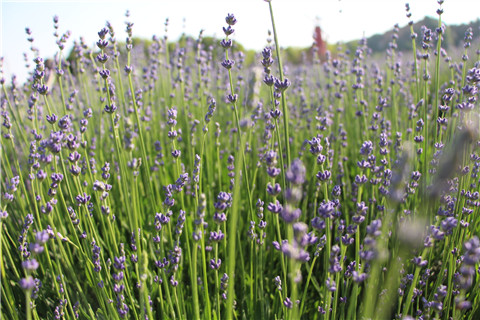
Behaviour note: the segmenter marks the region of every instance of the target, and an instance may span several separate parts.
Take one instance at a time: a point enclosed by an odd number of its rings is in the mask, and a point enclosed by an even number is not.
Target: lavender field
[[[244,22],[229,13],[218,28],[223,37],[208,44],[200,30],[197,40],[187,37],[173,43],[165,33],[145,42],[133,41],[134,23],[126,15],[126,40],[117,38],[113,25],[99,26],[96,47],[57,31],[61,17],[52,18],[58,54],[48,61],[35,48],[35,30],[25,29],[33,49],[26,61],[32,73],[24,85],[1,75],[1,198],[0,215],[1,319],[429,319],[480,319],[480,130],[478,94],[480,87],[480,30],[466,29],[462,47],[446,51],[441,40],[448,30],[442,22],[442,1],[438,1],[438,28],[415,30],[410,21],[412,52],[397,51],[397,26],[386,53],[373,55],[365,38],[352,50],[341,44],[320,58],[313,49],[298,66],[287,59],[278,42],[274,19],[275,2],[265,1],[265,10],[270,13],[272,32],[263,51],[257,53],[252,64],[231,37]],[[64,48],[69,41],[75,44],[71,53]],[[406,5],[406,22],[411,18],[410,7]]]

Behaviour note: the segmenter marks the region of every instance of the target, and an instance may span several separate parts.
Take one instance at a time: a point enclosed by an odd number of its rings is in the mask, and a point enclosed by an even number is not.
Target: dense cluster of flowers
[[[252,65],[234,41],[235,29],[242,26],[233,14],[226,15],[223,39],[208,47],[201,31],[197,41],[186,36],[174,44],[155,36],[150,43],[136,45],[133,22],[126,22],[126,40],[122,47],[110,22],[99,31],[95,48],[88,47],[82,38],[75,41],[72,53],[67,60],[62,53],[71,34],[58,35],[59,19],[54,17],[55,39],[60,52],[53,61],[42,59],[35,48],[30,80],[23,85],[1,79],[2,169],[0,219],[1,319],[81,318],[136,319],[219,319],[236,317],[270,319],[474,319],[480,317],[480,218],[480,146],[479,127],[480,51],[471,52],[478,43],[471,28],[466,31],[462,53],[446,52],[441,41],[448,30],[441,22],[443,0],[438,2],[439,28],[432,30],[424,27],[420,39],[409,22],[414,54],[396,52],[400,27],[396,26],[383,63],[373,60],[365,38],[352,50],[339,46],[320,60],[306,55],[302,65],[282,64],[275,31],[262,52],[248,54],[254,57]],[[34,42],[33,31],[27,28],[28,41]],[[407,19],[412,16],[407,4]]]

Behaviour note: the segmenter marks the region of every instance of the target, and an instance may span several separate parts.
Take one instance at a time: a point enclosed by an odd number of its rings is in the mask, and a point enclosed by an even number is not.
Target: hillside
[[[446,29],[443,42],[442,47],[446,49],[462,46],[465,33],[468,27],[472,27],[475,38],[479,32],[480,24],[480,19],[467,24],[455,25],[450,25],[446,24]],[[376,34],[366,39],[369,47],[374,52],[383,52],[387,49],[388,45],[392,40],[393,29],[381,34]],[[412,49],[412,42],[410,36],[411,33],[409,24],[399,29],[397,43],[399,51],[407,51]],[[417,43],[421,40],[421,31],[423,25],[430,29],[435,30],[438,24],[438,20],[430,17],[426,17],[421,20],[413,24],[414,31],[418,34]],[[356,45],[356,41],[352,41],[347,44],[352,44]]]

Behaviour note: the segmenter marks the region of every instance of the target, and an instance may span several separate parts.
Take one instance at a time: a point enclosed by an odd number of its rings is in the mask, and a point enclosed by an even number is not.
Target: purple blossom
[[[232,47],[233,43],[234,42],[230,39],[222,39],[220,43],[221,45],[224,49],[228,49]]]
[[[329,218],[333,218],[333,214],[335,209],[335,205],[334,202],[330,201],[325,202],[325,201],[319,205],[318,212],[319,216],[325,219]]]
[[[325,220],[319,217],[314,217],[311,221],[311,223],[312,227],[318,230],[322,230],[325,229],[326,225],[326,224]]]
[[[32,254],[36,255],[40,254],[44,251],[44,247],[41,245],[37,243],[30,243],[29,245],[29,249]]]
[[[360,154],[366,156],[370,155],[373,151],[373,143],[370,141],[365,141],[360,149]]]
[[[110,104],[105,105],[104,110],[106,113],[113,114],[117,109],[117,105],[116,107],[115,102],[112,101],[112,104],[108,105]]]
[[[236,24],[237,21],[233,14],[229,14],[231,13],[227,14],[226,18],[225,19],[227,24],[232,26]]]
[[[300,216],[302,212],[301,209],[297,208],[294,208],[289,205],[288,205],[282,209],[280,213],[280,217],[287,223],[291,223],[297,220]]]
[[[100,256],[100,247],[99,247],[93,243],[92,252],[92,257],[94,266],[94,270],[95,272],[99,272],[101,271]]]
[[[357,271],[353,271],[352,274],[353,281],[357,283],[361,283],[365,281],[368,277],[369,276],[365,273],[358,273]]]
[[[210,268],[214,270],[218,270],[220,267],[222,262],[221,259],[216,259],[218,260],[212,259],[210,261]]]
[[[278,176],[281,172],[282,171],[278,168],[272,167],[268,167],[267,169],[267,173],[270,177],[274,178]]]
[[[282,291],[282,282],[280,276],[276,276],[274,279],[274,281],[276,288],[278,291]]]
[[[235,64],[235,61],[233,60],[227,59],[223,61],[222,61],[221,65],[228,70],[232,68]]]
[[[266,85],[271,87],[271,85],[272,87],[277,79],[272,75],[268,75],[266,76],[265,76],[264,80],[263,80]]]
[[[292,309],[293,305],[293,302],[291,301],[289,297],[286,297],[283,302],[284,306],[288,308],[288,309]]]
[[[39,264],[36,259],[32,258],[33,259],[28,259],[23,261],[22,264],[22,268],[30,272],[35,271],[39,266]]]
[[[224,211],[232,205],[232,198],[230,193],[227,193],[222,191],[222,192],[219,193],[217,197],[217,202],[214,203],[214,205],[215,209],[219,212],[223,212]]]
[[[289,169],[287,170],[286,175],[286,179],[294,185],[300,185],[304,183],[306,174],[306,169],[301,160],[297,158],[298,159],[294,159]]]
[[[219,242],[224,239],[224,235],[220,229],[218,232],[214,231],[210,232],[210,235],[209,240],[215,242]]]
[[[234,30],[229,24],[226,28],[224,27],[223,26],[223,30],[225,34],[227,37],[234,33]]]
[[[232,104],[235,104],[237,102],[238,98],[238,94],[228,94],[227,97],[228,102]]]
[[[282,92],[286,90],[291,84],[291,83],[288,78],[286,78],[282,81],[279,79],[275,79],[274,82],[275,89],[280,92]]]
[[[19,281],[19,285],[21,288],[21,289],[26,291],[31,290],[35,288],[36,284],[33,278],[34,277],[29,276],[25,278],[23,278]]]
[[[50,236],[46,230],[41,230],[43,231],[38,231],[35,235],[35,239],[36,243],[41,244],[45,244],[50,238]]]

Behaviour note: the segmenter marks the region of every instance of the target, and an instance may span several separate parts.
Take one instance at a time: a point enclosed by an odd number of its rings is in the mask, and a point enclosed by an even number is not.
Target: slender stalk
[[[443,33],[439,33],[437,43],[437,51],[435,65],[435,87],[434,100],[432,121],[435,121],[435,125],[434,140],[436,142],[438,138],[438,123],[437,119],[439,107],[440,83],[440,66],[441,48]],[[443,30],[442,28],[441,11],[442,13],[441,4],[438,13],[438,30]]]
[[[236,258],[236,247],[237,225],[239,217],[240,187],[240,183],[236,182],[234,186],[233,195],[233,203],[228,220],[228,225],[227,242],[228,246],[227,261],[227,273],[229,277],[229,282],[227,292],[226,319],[233,319],[234,314],[233,313],[234,292],[236,276],[235,272]],[[240,163],[244,161],[242,152],[236,160],[235,171],[235,176],[240,176]],[[245,137],[242,136],[241,145],[244,145],[245,141]]]
[[[299,312],[298,317],[301,318],[303,313],[304,307],[305,302],[307,298],[307,294],[308,288],[310,283],[313,270],[316,261],[318,257],[319,256],[315,256],[310,266],[307,278],[304,289],[301,299],[300,309]]]
[[[140,121],[138,107],[133,86],[133,82],[131,72],[128,75],[128,80],[133,103],[134,107],[135,118],[138,128],[138,130],[142,155],[144,159],[145,165],[142,166],[142,175],[144,179],[147,183],[148,189],[150,194],[153,195],[155,194],[153,190],[152,181],[149,174],[150,166],[150,159],[147,155],[143,134],[143,127]],[[151,196],[153,197],[149,197],[151,203],[153,208],[157,208],[155,197]]]
[[[26,318],[27,320],[31,320],[32,318],[31,296],[31,294],[32,290],[27,290],[25,291],[26,309]]]
[[[245,154],[245,143],[241,143],[239,148],[241,149],[243,168],[242,176],[244,176],[246,188],[247,188],[248,202],[249,214],[250,220],[253,219],[252,198],[250,188],[250,184],[249,180]],[[233,102],[235,121],[236,122],[238,142],[240,143],[242,141],[242,137],[239,118],[236,102]],[[228,71],[229,79],[231,94],[234,95],[234,90],[232,74],[230,68]],[[228,49],[225,54],[228,61]]]
[[[289,115],[284,91],[282,93],[282,109],[284,124],[283,122],[284,134],[285,145],[286,151],[286,164],[287,168],[290,167],[290,147],[289,124]],[[284,75],[283,71],[282,60],[280,52],[280,45],[279,43],[275,25],[272,5],[272,1],[268,1],[271,21],[274,36],[274,40],[276,49],[280,79],[283,83],[284,79]],[[284,168],[281,169],[284,170]]]
[[[197,275],[197,265],[198,263],[197,258],[198,246],[194,242],[192,261],[193,268],[192,283],[193,304],[195,317],[196,319],[200,319],[200,314],[198,298],[198,294]],[[206,299],[209,299],[208,295]]]

